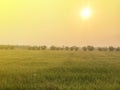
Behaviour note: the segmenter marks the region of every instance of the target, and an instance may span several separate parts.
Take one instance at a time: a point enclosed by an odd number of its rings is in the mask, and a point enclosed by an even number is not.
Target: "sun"
[[[89,8],[83,8],[81,12],[81,17],[84,19],[88,19],[91,15],[91,9]]]

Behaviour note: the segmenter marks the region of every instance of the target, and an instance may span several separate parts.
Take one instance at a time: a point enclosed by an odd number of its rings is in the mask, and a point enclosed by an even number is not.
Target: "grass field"
[[[92,52],[86,51],[88,52],[80,51],[51,51],[47,50],[43,51],[39,51],[19,50],[0,50],[0,90],[120,90],[120,52],[114,52],[105,51],[107,52],[91,51]]]

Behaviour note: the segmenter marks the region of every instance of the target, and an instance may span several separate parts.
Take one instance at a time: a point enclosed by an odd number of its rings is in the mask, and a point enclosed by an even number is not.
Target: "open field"
[[[120,52],[112,51],[114,52],[105,51],[107,52],[101,51],[102,52],[96,51],[68,51],[52,51],[46,50],[42,51],[18,50],[0,50],[0,90],[120,90]]]

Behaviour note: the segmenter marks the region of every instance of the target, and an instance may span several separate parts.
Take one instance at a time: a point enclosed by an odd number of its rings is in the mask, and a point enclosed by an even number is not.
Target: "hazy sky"
[[[113,45],[120,46],[120,0],[0,0],[0,44],[23,44],[40,45],[44,45],[42,44],[49,45],[89,45],[95,45],[100,46]],[[88,7],[91,9],[91,13],[92,15],[87,19],[83,19],[80,14],[83,7]]]

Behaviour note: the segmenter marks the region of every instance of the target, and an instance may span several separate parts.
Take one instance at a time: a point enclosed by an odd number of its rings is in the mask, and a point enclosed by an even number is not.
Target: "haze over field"
[[[0,44],[24,44],[37,45],[41,44],[50,45],[86,45],[90,44],[100,46],[111,45],[115,46],[119,46],[120,44],[120,0],[1,0],[0,3]],[[82,9],[88,7],[91,11],[91,15],[89,18],[85,19],[81,17],[81,13]]]

